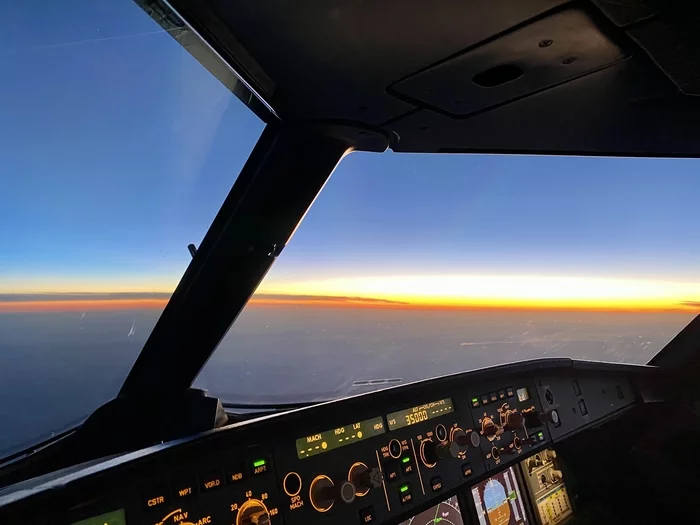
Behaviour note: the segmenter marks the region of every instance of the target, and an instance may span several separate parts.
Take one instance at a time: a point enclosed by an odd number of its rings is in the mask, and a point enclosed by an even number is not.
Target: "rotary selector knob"
[[[524,420],[523,415],[518,412],[509,410],[506,413],[504,429],[506,430],[513,431],[521,429],[523,426]]]
[[[541,418],[543,422],[549,422],[556,426],[560,425],[560,420],[558,412],[556,409],[552,409],[545,411]]]
[[[236,517],[236,525],[270,525],[270,516],[268,510],[262,501],[255,499],[249,499],[242,504]]]
[[[361,497],[367,494],[371,488],[371,474],[367,465],[361,462],[355,462],[350,468],[348,474],[348,480],[355,486],[355,495]]]
[[[429,468],[434,467],[437,462],[443,459],[449,458],[451,453],[449,445],[435,442],[430,437],[421,442],[420,449],[420,453],[421,459],[425,466]]]
[[[500,429],[498,427],[490,417],[485,417],[482,421],[482,431],[483,435],[489,438],[495,437]]]
[[[347,480],[343,480],[337,486],[327,475],[318,475],[312,482],[309,491],[310,500],[313,508],[319,512],[326,512],[331,509],[336,501],[341,501],[345,503],[352,503],[355,499],[356,493],[356,489],[353,483]]]

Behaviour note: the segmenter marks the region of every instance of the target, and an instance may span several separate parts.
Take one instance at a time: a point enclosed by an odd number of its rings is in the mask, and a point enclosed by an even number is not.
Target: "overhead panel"
[[[463,117],[531,95],[600,70],[625,60],[631,55],[601,32],[589,15],[580,9],[566,9],[527,25],[498,38],[477,46],[466,52],[398,82],[391,89],[397,96],[452,116]]]

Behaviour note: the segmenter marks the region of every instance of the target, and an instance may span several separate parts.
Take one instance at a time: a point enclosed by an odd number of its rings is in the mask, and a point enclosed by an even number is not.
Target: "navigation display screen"
[[[123,509],[119,509],[119,510],[96,516],[73,523],[72,525],[126,525],[125,514]]]
[[[299,459],[302,459],[333,450],[349,444],[382,434],[386,431],[383,421],[383,417],[378,417],[354,423],[301,438],[296,440],[296,448]]]
[[[479,523],[483,525],[518,525],[527,523],[522,493],[516,477],[514,469],[512,467],[480,483],[472,488],[472,497],[475,505]]]
[[[401,523],[400,525],[464,525],[456,496],[453,496],[413,517]]]
[[[450,413],[454,411],[452,400],[451,398],[447,398],[388,414],[387,419],[388,427],[390,431],[408,426]]]

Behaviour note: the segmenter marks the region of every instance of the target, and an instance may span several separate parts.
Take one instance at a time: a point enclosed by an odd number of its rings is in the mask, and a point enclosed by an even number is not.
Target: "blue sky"
[[[0,292],[164,290],[173,288],[188,262],[187,243],[199,243],[264,126],[132,2],[111,0],[99,2],[68,2],[69,6],[35,1],[0,7],[0,25],[5,45],[0,62],[6,80],[0,84],[3,190],[0,194],[3,254],[0,258]],[[443,274],[448,273],[633,277],[700,282],[700,252],[695,223],[696,196],[700,187],[697,160],[675,160],[371,154],[357,153],[345,158],[268,278],[273,282],[353,275]]]

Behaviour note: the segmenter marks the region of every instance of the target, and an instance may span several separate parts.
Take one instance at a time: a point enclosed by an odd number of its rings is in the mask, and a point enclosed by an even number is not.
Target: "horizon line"
[[[287,294],[258,293],[252,296],[246,306],[275,308],[284,307],[317,307],[347,309],[429,310],[436,311],[558,311],[593,312],[647,312],[651,313],[696,312],[700,311],[700,301],[682,301],[670,304],[657,304],[640,302],[636,304],[597,304],[589,302],[585,304],[562,303],[558,304],[542,302],[518,303],[495,300],[491,302],[464,301],[460,302],[437,302],[428,298],[421,300],[417,298],[411,301],[337,295]],[[0,293],[0,313],[29,313],[34,312],[147,309],[156,309],[165,307],[170,298],[171,293],[157,292],[148,293],[140,292],[81,292],[53,293]]]

